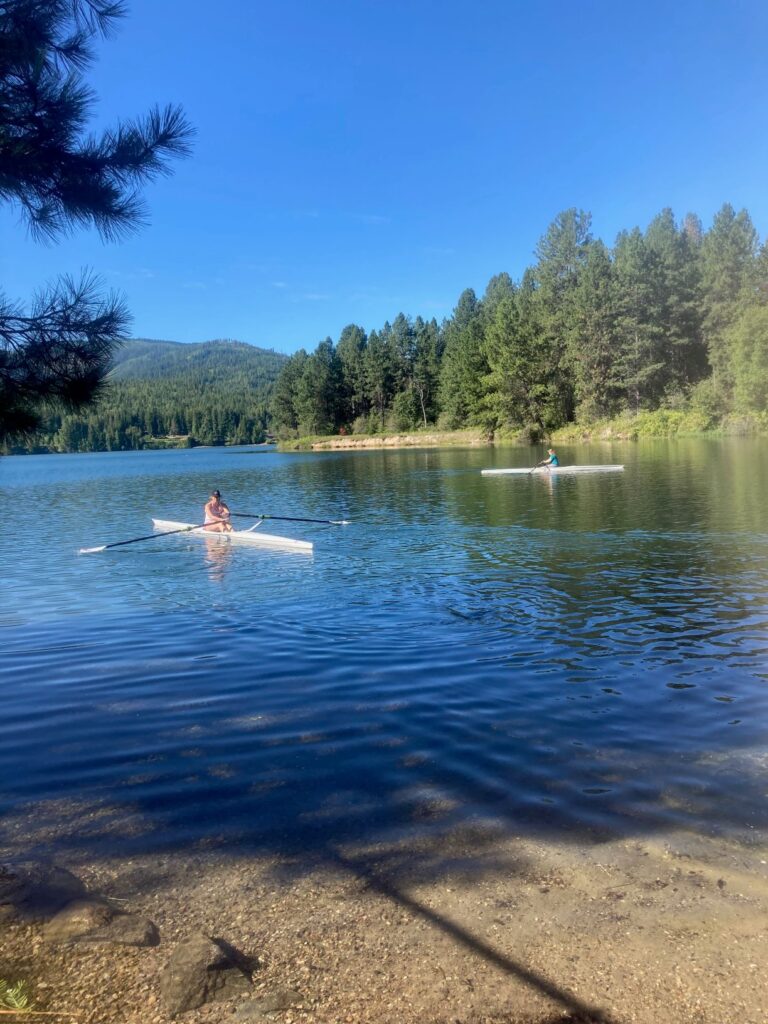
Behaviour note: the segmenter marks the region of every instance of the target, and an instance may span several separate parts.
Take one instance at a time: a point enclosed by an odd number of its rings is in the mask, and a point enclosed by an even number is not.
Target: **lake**
[[[350,838],[366,841],[445,830],[459,822],[482,821],[510,834],[545,833],[576,841],[683,828],[749,840],[768,824],[765,799],[768,621],[768,457],[763,442],[694,439],[560,448],[562,462],[626,464],[624,474],[564,477],[481,477],[481,468],[529,464],[540,454],[527,449],[401,450],[284,454],[256,448],[16,457],[0,459],[0,499],[9,519],[3,532],[1,805],[7,823],[35,808],[53,819],[84,808],[86,822],[60,839],[83,850],[218,847],[300,853]],[[262,529],[315,541],[312,555],[239,546],[185,535],[160,538],[84,556],[77,549],[149,534],[151,516],[199,523],[207,494],[218,486],[233,511],[351,520],[348,527],[269,522]]]

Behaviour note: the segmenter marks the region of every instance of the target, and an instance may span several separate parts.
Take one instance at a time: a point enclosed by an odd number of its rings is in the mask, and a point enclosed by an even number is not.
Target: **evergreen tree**
[[[437,401],[442,350],[442,340],[438,325],[434,318],[427,322],[417,316],[414,326],[414,345],[412,387],[418,404],[418,411],[422,423],[425,428],[437,418]]]
[[[768,305],[762,304],[748,307],[727,332],[726,339],[729,350],[733,383],[735,409],[739,412],[764,412],[768,407]]]
[[[515,285],[508,273],[502,272],[491,278],[481,301],[482,312],[485,323],[491,322],[494,318],[496,309],[501,301],[506,298],[513,298],[517,290]]]
[[[351,324],[343,329],[336,347],[336,353],[339,360],[342,380],[342,420],[352,421],[365,412],[367,407],[366,396],[365,355],[367,340],[365,331],[357,325]]]
[[[297,398],[299,387],[309,357],[304,349],[300,349],[286,363],[276,383],[271,403],[273,422],[276,429],[284,433],[293,433],[299,430],[299,414],[297,404]]]
[[[663,357],[663,315],[660,303],[662,291],[658,256],[647,246],[640,229],[636,228],[629,232],[622,232],[617,239],[614,255],[617,312],[616,325],[618,348],[616,366],[629,407],[634,411],[655,407],[664,391],[666,362]]]
[[[413,365],[415,340],[413,326],[410,320],[402,313],[398,313],[390,328],[387,324],[383,333],[389,349],[389,359],[391,370],[393,395],[410,390]]]
[[[689,212],[684,216],[682,231],[686,238],[691,251],[697,254],[701,246],[703,235],[703,228],[701,220],[696,214]]]
[[[117,238],[140,225],[144,214],[137,187],[168,169],[167,158],[187,153],[191,131],[179,108],[154,109],[144,120],[121,124],[98,137],[82,135],[95,97],[80,73],[93,61],[95,37],[107,34],[124,11],[121,3],[106,0],[3,0],[0,11],[0,199],[18,208],[35,236],[53,240],[73,228],[94,225],[105,239]],[[85,275],[79,283],[64,279],[40,293],[29,314],[0,294],[0,438],[36,428],[47,404],[69,409],[81,408],[95,397],[108,371],[111,349],[127,327],[127,313],[121,301],[113,296],[99,299],[92,275]]]
[[[618,312],[615,277],[610,255],[601,240],[589,245],[586,260],[581,271],[574,295],[572,328],[569,334],[568,356],[574,379],[577,418],[587,420],[613,415],[620,409],[623,390],[618,374],[619,340],[617,328]]]
[[[758,256],[755,268],[755,297],[756,301],[762,304],[768,303],[768,240],[766,240],[761,247]]]
[[[703,330],[715,388],[727,397],[731,391],[733,382],[727,333],[728,329],[736,320],[749,299],[757,268],[757,254],[758,236],[748,214],[744,209],[737,214],[730,204],[725,204],[715,216],[711,228],[703,238],[701,248],[701,267],[704,315]]]
[[[300,432],[308,434],[325,434],[334,432],[337,426],[338,402],[341,379],[341,370],[331,338],[326,338],[307,359],[297,386],[295,404]]]
[[[654,271],[658,273],[659,293],[656,300],[659,317],[659,328],[664,340],[663,358],[666,364],[664,386],[669,391],[684,391],[707,373],[707,357],[702,334],[700,267],[699,268],[697,233],[692,223],[688,224],[691,231],[677,229],[672,211],[667,207],[650,224],[645,235],[646,247],[656,257]]]
[[[551,374],[550,397],[559,408],[554,421],[558,425],[573,418],[574,406],[573,382],[568,356],[568,342],[576,321],[575,298],[580,276],[592,241],[590,213],[572,208],[558,214],[538,243],[536,250],[537,263],[534,269],[535,301],[538,308],[537,317],[548,357]]]
[[[489,371],[484,344],[484,329],[481,307],[472,289],[466,289],[461,295],[452,317],[446,324],[444,330],[444,352],[439,384],[439,401],[446,427],[453,428],[484,422],[484,379]]]
[[[364,358],[366,385],[366,394],[373,414],[376,418],[378,429],[383,429],[388,400],[391,394],[392,374],[390,359],[390,350],[386,342],[377,331],[371,331],[369,336]]]
[[[552,359],[552,341],[543,325],[544,314],[534,271],[529,267],[514,295],[503,298],[497,305],[493,319],[486,327],[484,349],[489,369],[483,380],[485,392],[483,400],[487,425],[493,429],[506,426],[526,427],[531,437],[539,437],[563,422],[561,395],[560,368]]]

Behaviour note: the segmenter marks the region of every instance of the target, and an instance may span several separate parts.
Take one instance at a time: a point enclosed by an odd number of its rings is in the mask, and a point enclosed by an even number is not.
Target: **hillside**
[[[217,340],[187,344],[177,342],[146,339],[127,339],[116,351],[111,377],[115,380],[141,379],[148,380],[195,377],[223,383],[235,376],[248,378],[254,387],[271,386],[277,378],[286,360],[285,355],[237,341]]]
[[[192,344],[146,339],[127,339],[117,350],[105,393],[91,409],[79,415],[52,414],[39,434],[19,450],[82,451],[126,450],[158,447],[258,443],[264,440],[269,426],[269,405],[274,385],[287,358],[283,355],[237,341],[217,340]]]

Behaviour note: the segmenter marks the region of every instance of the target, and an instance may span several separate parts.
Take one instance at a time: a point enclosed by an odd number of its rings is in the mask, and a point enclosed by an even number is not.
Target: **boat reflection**
[[[217,536],[205,537],[204,542],[206,551],[205,564],[210,579],[215,582],[222,582],[229,564],[233,556],[233,545]]]
[[[545,475],[543,472],[540,476],[545,482],[545,485],[550,496],[551,499],[554,494],[556,475],[548,471]]]

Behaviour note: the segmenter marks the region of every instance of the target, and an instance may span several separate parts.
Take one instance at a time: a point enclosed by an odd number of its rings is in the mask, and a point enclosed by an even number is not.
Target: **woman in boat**
[[[217,489],[212,492],[209,500],[204,507],[204,522],[206,530],[212,532],[232,532],[232,527],[229,521],[230,517],[230,512],[228,506],[221,499],[220,491]]]

